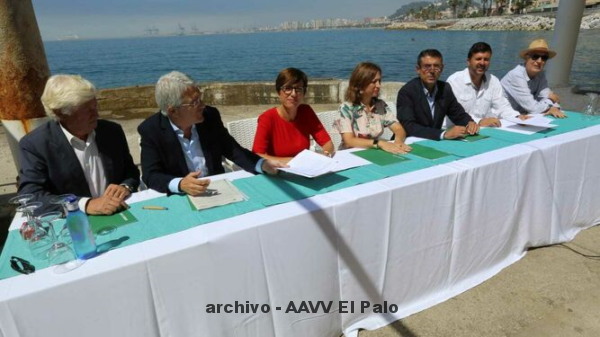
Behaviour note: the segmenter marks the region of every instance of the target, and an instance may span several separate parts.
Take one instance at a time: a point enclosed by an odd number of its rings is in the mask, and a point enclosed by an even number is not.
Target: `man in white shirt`
[[[506,74],[501,81],[506,96],[514,109],[518,111],[522,114],[538,114],[551,115],[557,118],[564,118],[567,116],[561,111],[559,96],[550,90],[543,70],[547,61],[555,56],[556,52],[549,49],[547,42],[543,39],[537,39],[530,43],[529,48],[522,50],[518,55],[525,60],[524,64],[520,64]]]
[[[469,49],[467,60],[467,68],[461,71],[456,72],[449,77],[447,81],[452,87],[454,94],[467,113],[476,118],[480,119],[479,126],[496,127],[501,126],[500,118],[517,116],[519,113],[513,109],[508,101],[504,96],[502,86],[498,78],[491,74],[487,73],[490,65],[492,54],[492,50],[490,45],[484,42],[477,42]]]
[[[55,116],[55,120],[45,123],[22,138],[20,144],[19,194],[33,194],[35,200],[43,202],[43,206],[38,212],[54,209],[60,209],[60,205],[50,203],[55,196],[63,194],[73,194],[80,197],[79,204],[81,210],[89,214],[111,214],[128,207],[124,200],[139,186],[139,171],[133,162],[123,130],[119,125],[113,122],[98,119],[98,110],[95,87],[90,82],[78,75],[54,75],[47,82],[41,100],[47,114]]]

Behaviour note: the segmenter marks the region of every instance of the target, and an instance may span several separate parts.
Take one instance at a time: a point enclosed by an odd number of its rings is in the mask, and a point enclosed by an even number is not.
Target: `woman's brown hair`
[[[275,87],[278,93],[284,85],[288,84],[292,84],[296,83],[301,82],[304,89],[304,93],[306,93],[308,82],[306,74],[302,71],[296,68],[290,68],[292,67],[281,70],[276,79]]]
[[[369,62],[360,62],[354,69],[352,73],[350,78],[348,87],[346,90],[345,97],[346,101],[350,102],[356,105],[360,104],[361,98],[360,91],[367,87],[373,80],[377,75],[377,73],[381,74],[381,68],[377,65],[373,63]]]

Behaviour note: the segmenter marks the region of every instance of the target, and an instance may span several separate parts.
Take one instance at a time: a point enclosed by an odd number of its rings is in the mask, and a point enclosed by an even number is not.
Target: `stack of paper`
[[[518,116],[512,117],[506,117],[502,119],[521,125],[525,125],[532,126],[548,128],[558,126],[550,123],[554,120],[543,115],[528,115],[531,117],[522,121]]]
[[[279,170],[310,178],[320,176],[332,172],[337,164],[337,161],[326,156],[307,150],[303,150],[288,163],[289,168],[279,168]]]
[[[540,131],[558,126],[550,123],[554,120],[543,115],[528,115],[532,117],[525,120],[521,120],[518,116],[512,117],[507,117],[503,118],[502,123],[501,129],[507,131],[519,133],[524,134],[533,134]]]
[[[198,210],[206,209],[214,207],[221,206],[245,200],[244,194],[237,189],[229,180],[225,179],[222,180],[212,181],[205,192],[203,194],[196,196],[187,196],[195,209]]]

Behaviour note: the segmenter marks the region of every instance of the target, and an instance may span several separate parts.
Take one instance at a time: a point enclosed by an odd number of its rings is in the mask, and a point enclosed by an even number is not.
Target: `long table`
[[[356,336],[358,329],[375,329],[444,301],[481,283],[524,256],[527,248],[569,241],[580,231],[600,221],[600,194],[596,191],[600,183],[600,125],[512,146],[448,163],[259,210],[108,252],[88,261],[80,268],[66,274],[54,274],[50,268],[0,281],[0,336],[338,336],[342,332],[349,336]],[[308,304],[316,305],[318,300],[332,306],[312,312]],[[237,313],[224,313],[225,304],[234,304],[239,304]],[[243,171],[227,175],[230,179],[247,176]],[[248,304],[259,304],[258,312],[248,312]],[[157,195],[150,191],[137,195],[141,199]],[[206,313],[212,307],[220,309],[222,313]],[[361,311],[361,305],[369,303],[369,308]]]

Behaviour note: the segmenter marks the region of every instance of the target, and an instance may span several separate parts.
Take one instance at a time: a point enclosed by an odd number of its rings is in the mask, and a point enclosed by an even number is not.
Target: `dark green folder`
[[[386,152],[382,150],[376,149],[367,149],[364,150],[352,152],[352,154],[358,156],[375,164],[380,166],[384,166],[397,163],[411,159],[400,156]]]
[[[88,216],[88,217],[93,233],[97,233],[104,229],[115,228],[130,224],[138,221],[136,217],[128,210],[126,210],[112,215],[106,216],[98,216],[92,215]]]
[[[417,143],[413,143],[408,145],[413,148],[412,149],[409,153],[413,155],[432,160],[438,159],[449,155],[448,153],[441,151],[437,150],[433,148],[421,145]]]
[[[461,140],[468,142],[473,142],[488,138],[490,137],[485,135],[479,134],[475,134],[477,135],[468,135]]]

